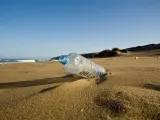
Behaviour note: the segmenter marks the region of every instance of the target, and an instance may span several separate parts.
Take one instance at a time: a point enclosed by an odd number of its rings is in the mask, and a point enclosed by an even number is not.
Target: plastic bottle
[[[59,57],[59,62],[63,64],[64,66],[65,73],[66,72],[71,74],[75,74],[81,76],[85,78],[90,78],[95,77],[98,78],[96,77],[100,78],[102,75],[106,74],[106,72],[104,68],[97,64],[96,64],[92,61],[76,53],[72,53],[68,55],[63,55]]]

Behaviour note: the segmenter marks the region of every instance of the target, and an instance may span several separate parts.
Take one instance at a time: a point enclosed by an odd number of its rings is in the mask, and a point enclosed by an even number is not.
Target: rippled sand
[[[132,57],[119,57],[115,58],[110,58],[94,59],[95,62],[103,66],[111,72],[112,74],[108,76],[108,80],[106,82],[96,85],[94,79],[90,80],[83,79],[78,77],[68,76],[65,75],[62,65],[57,62],[43,63],[14,64],[10,65],[0,65],[0,112],[1,120],[20,120],[24,119],[33,120],[160,120],[160,58],[156,57],[140,57],[137,60]]]

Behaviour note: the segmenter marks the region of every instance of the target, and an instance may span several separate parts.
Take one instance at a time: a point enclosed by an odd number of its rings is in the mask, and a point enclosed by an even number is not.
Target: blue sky
[[[0,57],[42,58],[48,58],[59,55],[63,54],[67,54],[71,52],[83,53],[90,52],[95,52],[116,47],[124,48],[134,46],[147,44],[152,43],[160,43],[160,0],[0,0]]]

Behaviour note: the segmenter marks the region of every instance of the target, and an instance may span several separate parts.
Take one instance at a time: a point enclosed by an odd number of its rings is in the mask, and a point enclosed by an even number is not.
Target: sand
[[[103,66],[111,72],[112,74],[108,76],[108,80],[100,84],[95,84],[95,80],[93,79],[88,80],[74,76],[66,76],[63,70],[63,66],[57,62],[26,63],[20,64],[0,65],[0,119],[3,120],[72,120],[160,120],[160,58],[156,57],[140,57],[136,61],[135,57],[117,57],[115,58],[109,58],[93,59],[93,61]]]

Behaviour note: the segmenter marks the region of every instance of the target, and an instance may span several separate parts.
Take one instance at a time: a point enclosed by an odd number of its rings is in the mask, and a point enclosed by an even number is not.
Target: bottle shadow
[[[73,82],[82,78],[77,76],[71,75],[64,75],[66,76],[58,77],[50,78],[40,79],[32,80],[22,81],[14,82],[0,83],[0,89],[6,89],[10,88],[25,87],[35,86],[44,85],[57,83],[72,82]]]

